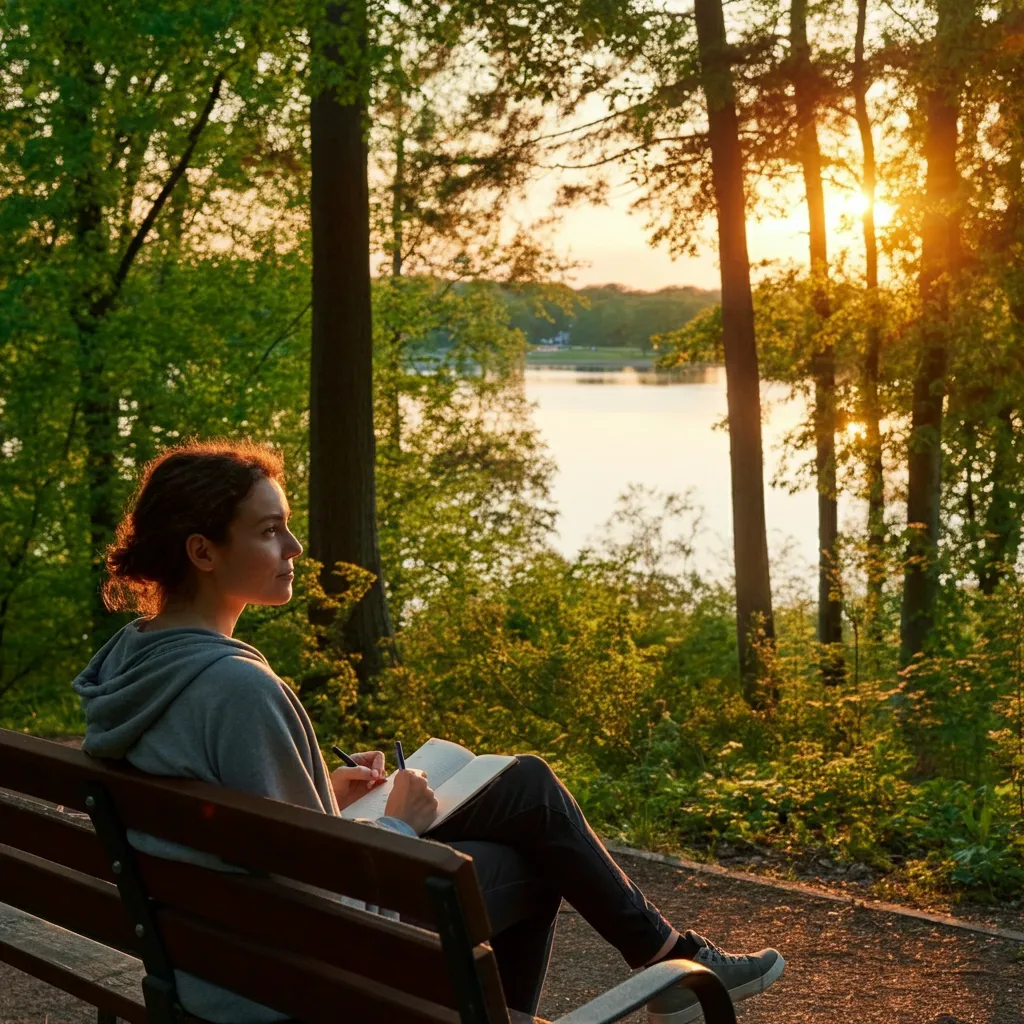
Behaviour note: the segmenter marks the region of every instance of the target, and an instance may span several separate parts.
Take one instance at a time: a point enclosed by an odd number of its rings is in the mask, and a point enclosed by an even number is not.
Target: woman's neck
[[[164,629],[183,628],[188,627],[206,629],[222,633],[230,637],[230,632],[225,633],[218,623],[208,621],[206,618],[194,612],[185,612],[169,613],[163,612],[145,621],[140,627],[140,631],[151,632]]]

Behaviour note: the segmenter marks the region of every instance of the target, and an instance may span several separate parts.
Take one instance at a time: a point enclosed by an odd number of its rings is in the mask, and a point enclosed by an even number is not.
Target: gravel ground
[[[737,1017],[747,1024],[1024,1024],[1024,945],[1014,942],[808,896],[617,855],[617,859],[647,895],[678,928],[692,927],[731,952],[748,952],[772,945],[786,957],[785,973],[769,992],[739,1005]],[[563,904],[540,1012],[549,1019],[575,1008],[627,976],[628,967],[578,914]],[[632,1024],[645,1024],[645,1015],[641,1011],[626,1018]]]

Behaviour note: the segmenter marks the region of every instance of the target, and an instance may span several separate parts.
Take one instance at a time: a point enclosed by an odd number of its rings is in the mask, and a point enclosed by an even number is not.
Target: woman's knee
[[[542,757],[530,754],[517,755],[519,766],[518,770],[521,782],[530,785],[535,785],[541,788],[560,787],[560,782],[552,769]]]

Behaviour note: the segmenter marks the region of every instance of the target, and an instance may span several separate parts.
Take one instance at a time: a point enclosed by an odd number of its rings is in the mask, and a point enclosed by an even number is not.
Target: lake
[[[669,375],[630,371],[602,371],[527,367],[524,374],[526,396],[535,405],[534,420],[558,468],[551,495],[560,513],[555,547],[570,557],[598,538],[600,529],[615,510],[617,498],[632,482],[690,497],[703,511],[694,564],[699,571],[725,578],[732,572],[732,537],[728,431],[725,426],[726,393],[724,368],[714,367]],[[773,574],[783,568],[815,593],[817,574],[817,498],[809,479],[797,493],[768,485],[782,465],[782,442],[787,433],[804,422],[806,411],[803,399],[787,400],[787,387],[762,383],[766,518]],[[860,527],[865,514],[862,501],[840,498],[840,530]],[[811,450],[789,458],[791,480],[797,467],[814,457]]]

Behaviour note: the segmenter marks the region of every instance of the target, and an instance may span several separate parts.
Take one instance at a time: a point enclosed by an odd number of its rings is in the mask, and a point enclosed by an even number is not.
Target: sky
[[[671,286],[693,285],[703,288],[720,288],[720,281],[714,223],[708,223],[698,256],[673,259],[665,247],[652,248],[642,215],[629,212],[636,193],[624,188],[613,189],[608,205],[578,207],[566,213],[553,239],[560,254],[589,264],[569,273],[567,282],[576,287],[616,282],[641,290],[654,290]],[[781,262],[794,261],[806,266],[808,259],[808,224],[802,189],[794,184],[788,191],[789,215],[760,221],[747,218],[748,248],[752,265],[764,260]],[[864,205],[860,194],[826,185],[826,213],[829,231],[830,258],[847,247],[854,268],[862,267],[863,244],[859,217]],[[546,213],[555,189],[554,179],[537,182],[524,202],[513,211],[513,215],[526,220]],[[881,202],[876,203],[876,220],[880,229],[887,222],[892,210]]]
[[[554,240],[556,252],[586,264],[568,274],[567,283],[577,287],[617,282],[643,291],[685,285],[716,289],[721,286],[714,219],[707,223],[697,257],[672,258],[666,246],[652,247],[643,212],[631,214],[630,207],[641,194],[623,169],[612,169],[609,176],[609,199],[603,206],[581,205],[564,212]],[[763,184],[774,204],[786,208],[786,215],[758,220],[753,216],[760,204],[752,204],[747,220],[748,250],[756,282],[760,261],[808,263],[808,220],[798,168],[788,183]],[[852,272],[863,272],[862,195],[851,183],[843,188],[827,175],[824,184],[830,264],[847,249]],[[559,186],[587,182],[589,172],[550,169],[530,185],[524,200],[509,210],[512,220],[524,226],[549,215]],[[608,113],[603,102],[590,96],[568,122],[549,120],[543,130],[565,134],[574,126],[588,124]],[[844,153],[855,169],[860,166],[861,144],[852,117],[846,124],[846,138],[822,138],[823,147]],[[885,202],[875,201],[876,227],[882,234],[894,211]],[[869,107],[878,122],[882,115],[873,109],[885,104],[883,83],[877,82],[869,93]],[[887,144],[883,133],[875,128],[876,159],[885,159]],[[884,278],[887,269],[883,263],[879,269]]]

